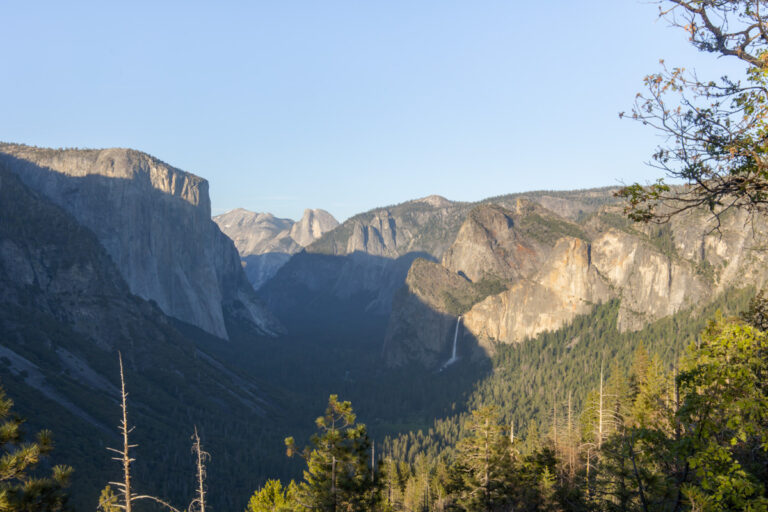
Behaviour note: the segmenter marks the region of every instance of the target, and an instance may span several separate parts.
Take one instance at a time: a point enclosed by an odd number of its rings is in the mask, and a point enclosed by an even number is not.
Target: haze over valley
[[[646,2],[276,2],[87,4],[77,1],[3,4],[4,79],[0,85],[0,512],[706,512],[768,509],[768,0],[657,0]]]
[[[574,362],[597,350],[625,357],[634,347],[615,340],[658,328],[664,322],[690,322],[711,305],[738,304],[745,281],[758,288],[766,281],[764,217],[754,219],[754,231],[743,230],[747,218],[737,210],[723,217],[718,233],[704,210],[693,210],[662,227],[634,224],[624,218],[612,188],[508,194],[469,204],[432,196],[358,214],[340,224],[326,211],[308,209],[298,222],[240,209],[211,218],[207,181],[135,150],[56,150],[4,143],[0,148],[2,224],[3,382],[30,422],[76,438],[78,448],[63,446],[59,451],[91,475],[114,470],[108,458],[91,456],[115,442],[116,350],[123,352],[138,437],[154,461],[137,459],[137,479],[156,493],[174,497],[184,488],[172,471],[162,483],[150,479],[152,463],[177,464],[191,417],[217,455],[210,464],[210,486],[229,489],[221,506],[242,502],[261,477],[295,475],[295,464],[282,456],[280,434],[310,432],[312,415],[327,394],[339,392],[352,399],[382,450],[395,450],[398,436],[415,429],[429,430],[433,422],[460,418],[477,382],[494,382],[494,361],[510,347],[541,344],[542,336],[574,329],[575,323],[610,317],[609,340],[596,345],[606,334],[584,331],[567,340],[556,365],[566,381],[576,378]],[[546,418],[545,408],[522,413],[519,394],[505,397],[505,414],[519,423]],[[691,339],[687,328],[664,341],[663,350],[679,351]],[[94,499],[99,485],[83,478],[76,487],[84,498]],[[247,466],[249,472],[233,471],[231,460]],[[579,376],[594,383],[596,374]]]

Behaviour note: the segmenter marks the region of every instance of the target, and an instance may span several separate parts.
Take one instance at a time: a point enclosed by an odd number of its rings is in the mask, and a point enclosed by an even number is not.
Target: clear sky
[[[521,2],[506,0],[287,0],[235,2],[159,1],[104,2],[3,0],[0,12],[0,42],[3,72],[0,78],[0,140],[53,147],[132,147],[210,180],[214,214],[238,207],[297,219],[305,208],[325,208],[341,220],[365,210],[436,193],[455,200],[474,200],[505,193],[538,189],[570,189],[652,180],[658,173],[644,165],[659,139],[640,124],[618,118],[618,112],[629,109],[645,75],[658,69],[659,57],[674,65],[696,66],[720,76],[730,63],[699,54],[688,45],[685,34],[656,19],[657,6],[636,0],[558,0]]]

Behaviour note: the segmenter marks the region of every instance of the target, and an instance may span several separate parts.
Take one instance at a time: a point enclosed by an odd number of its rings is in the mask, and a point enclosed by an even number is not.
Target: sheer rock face
[[[325,233],[332,230],[339,225],[338,221],[328,212],[320,209],[306,209],[302,217],[298,222],[294,223],[290,230],[290,237],[300,246],[305,247],[321,237]]]
[[[365,223],[357,222],[352,225],[352,233],[347,242],[346,253],[362,252],[374,256],[393,258],[398,257],[398,243],[402,244],[403,240],[398,241],[398,234],[397,221],[389,211],[375,212],[373,219]]]
[[[514,210],[492,204],[481,204],[468,212],[452,244],[443,254],[442,265],[419,259],[414,262],[408,274],[404,288],[395,295],[384,343],[387,363],[396,366],[412,356],[430,366],[441,358],[447,359],[452,343],[456,317],[474,311],[474,319],[470,314],[468,324],[461,331],[468,338],[483,338],[486,346],[502,332],[512,329],[515,336],[524,336],[517,324],[508,329],[500,311],[507,303],[493,304],[484,316],[471,308],[486,297],[508,289],[515,283],[526,281],[516,290],[528,290],[530,279],[544,268],[547,258],[552,258],[557,243],[570,232],[578,231],[578,226],[530,201],[518,200],[512,205]],[[553,302],[548,298],[551,307],[562,307],[561,302]],[[553,325],[542,318],[539,322],[546,326]],[[564,284],[555,283],[550,287],[563,288]],[[537,330],[535,322],[529,326]],[[483,330],[478,327],[486,322]]]
[[[531,284],[522,281],[507,292],[489,298],[473,307],[465,317],[465,325],[481,338],[505,342],[521,341],[543,330],[556,329],[573,316],[589,310],[582,307],[576,314],[558,317],[550,314],[545,302],[568,311],[564,297],[580,297],[582,304],[596,303],[614,297],[620,299],[618,326],[621,331],[641,329],[649,323],[687,308],[695,308],[707,303],[727,288],[751,285],[762,287],[768,278],[768,256],[764,248],[768,245],[765,230],[759,227],[768,223],[764,216],[750,218],[741,211],[724,216],[719,232],[713,231],[714,225],[706,212],[691,212],[677,218],[660,232],[654,232],[655,227],[631,225],[623,229],[614,228],[600,215],[591,224],[593,241],[587,250],[589,265],[589,276],[596,275],[602,279],[582,278],[576,267],[557,257],[557,246]],[[540,285],[556,293],[545,300],[534,299],[537,295],[542,296]]]
[[[595,305],[611,298],[613,294],[609,286],[598,273],[590,259],[590,248],[588,243],[577,238],[563,237],[558,241],[541,268],[530,280],[520,281],[507,291],[487,298],[473,307],[463,318],[465,327],[483,344],[490,342],[511,342],[520,341],[544,331],[557,329],[580,314],[588,313]]]
[[[288,219],[278,218],[269,213],[257,213],[242,209],[236,209],[213,218],[220,229],[233,240],[245,267],[246,276],[256,290],[268,280],[295,254],[327,232],[339,225],[336,219],[328,212],[318,209],[307,209],[298,223]]]
[[[722,217],[719,227],[710,217],[706,211],[690,211],[673,219],[671,229],[674,234],[674,251],[677,258],[690,262],[696,275],[705,280],[710,288],[709,293],[719,293],[732,286],[743,286],[751,284],[759,288],[765,286],[768,275],[768,215],[763,214],[751,216],[744,211],[732,210]]]
[[[621,302],[617,322],[620,330],[637,330],[643,328],[648,323],[693,305],[700,299],[709,293],[709,288],[702,278],[696,275],[692,265],[676,261],[669,257],[656,251],[653,247],[638,238],[617,230],[611,230],[595,240],[593,247],[593,258],[595,266],[611,283],[616,289],[620,290]]]
[[[469,213],[454,242],[442,258],[442,265],[452,271],[464,275],[474,283],[486,279],[500,279],[508,281],[515,281],[521,278],[530,276],[541,264],[549,248],[544,244],[531,237],[527,237],[516,228],[521,216],[501,206],[489,204],[478,206]]]
[[[450,246],[463,219],[470,207],[462,203],[453,203],[437,195],[397,205],[374,210],[354,216],[309,245],[304,252],[295,256],[269,281],[260,289],[278,316],[285,318],[304,308],[316,308],[318,304],[344,303],[347,313],[351,307],[360,314],[369,314],[379,317],[390,314],[393,295],[403,285],[411,263],[419,256],[434,260]]]
[[[263,306],[246,280],[235,247],[210,219],[210,204],[207,182],[203,179],[170,166],[146,154],[126,149],[84,150],[54,150],[4,144],[0,148],[0,160],[31,189],[42,194],[74,216],[77,221],[95,233],[134,294],[157,303],[163,312],[222,338],[228,338],[224,320],[224,308],[251,322],[266,334],[275,334],[281,327]]]
[[[749,286],[764,287],[768,280],[768,215],[750,216],[737,210],[723,215],[718,230],[709,212],[696,210],[676,217],[668,226],[637,225],[625,220],[618,209],[609,205],[576,225],[537,205],[521,202],[506,209],[485,204],[469,212],[451,247],[444,253],[442,264],[414,262],[403,289],[396,294],[384,347],[386,363],[395,366],[414,361],[433,367],[449,354],[455,318],[461,313],[463,330],[459,345],[476,345],[490,353],[496,343],[520,343],[544,331],[558,329],[603,301],[619,299],[618,328],[623,331],[641,329],[650,323],[685,309],[702,307],[729,288]],[[488,295],[481,286],[488,275],[496,276],[508,289]],[[444,299],[450,295],[464,297],[459,309]],[[531,250],[520,251],[518,244]]]

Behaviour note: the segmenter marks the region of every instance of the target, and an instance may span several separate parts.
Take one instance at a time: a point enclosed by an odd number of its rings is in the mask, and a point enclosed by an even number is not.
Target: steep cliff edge
[[[465,203],[454,203],[442,198],[432,196],[389,207],[377,209],[352,217],[308,246],[302,253],[296,255],[269,281],[260,289],[269,305],[284,322],[302,322],[301,318],[295,318],[296,312],[323,307],[329,318],[342,308],[348,314],[353,310],[360,314],[385,317],[390,313],[393,295],[404,283],[410,265],[418,257],[434,259],[445,251],[451,243],[462,220],[471,206]]]
[[[478,342],[487,348],[495,340],[511,331],[527,330],[538,332],[583,311],[585,307],[574,307],[572,297],[555,300],[559,290],[544,292],[550,288],[564,287],[561,282],[546,288],[539,286],[532,293],[535,276],[554,258],[567,259],[566,265],[577,265],[561,254],[558,244],[567,239],[588,247],[583,241],[587,236],[578,224],[567,220],[529,200],[519,198],[510,204],[513,210],[494,204],[480,204],[469,211],[451,246],[443,254],[442,265],[416,260],[408,273],[404,289],[396,294],[384,344],[385,359],[389,365],[398,365],[413,357],[428,365],[445,356],[451,344],[455,317],[466,313],[464,334],[474,345]],[[546,308],[562,308],[566,305],[577,312],[546,319],[553,314]],[[524,318],[523,309],[538,319],[530,324],[530,318]],[[435,325],[450,335],[436,336]],[[580,296],[591,297],[590,290],[579,290]],[[539,319],[537,307],[547,309]],[[563,272],[578,272],[575,268],[562,268]],[[510,300],[522,300],[522,304],[511,304]],[[555,274],[556,270],[548,269],[549,275]],[[445,321],[449,315],[454,321]]]
[[[563,237],[557,242],[540,270],[529,280],[521,281],[505,292],[490,297],[476,305],[464,315],[464,324],[468,331],[477,337],[482,345],[492,348],[488,343],[520,341],[547,330],[555,330],[579,315],[589,312],[593,306],[612,298],[613,293],[590,260],[590,248],[588,243],[577,238]]]
[[[432,261],[443,260],[454,270],[468,272],[487,285],[505,283],[533,272],[544,258],[542,248],[552,247],[559,237],[565,235],[584,237],[577,224],[541,207],[540,202],[551,204],[568,216],[580,219],[603,205],[615,202],[611,189],[561,192],[533,192],[501,196],[475,203],[456,202],[434,195],[355,215],[308,246],[303,253],[295,255],[259,290],[282,321],[296,325],[307,321],[302,312],[323,308],[326,319],[343,312],[385,319],[391,313],[396,292],[404,285],[410,264],[419,257]],[[456,241],[469,213],[478,207],[476,225]],[[483,266],[473,261],[482,254],[484,260],[497,262],[484,279]],[[505,268],[515,257],[520,261],[517,269]],[[511,214],[514,230],[507,234],[505,227]],[[510,237],[500,241],[495,239],[494,233]],[[501,273],[504,279],[494,278]]]
[[[221,338],[228,338],[224,318],[225,310],[249,321],[267,335],[280,331],[280,325],[263,306],[245,277],[235,247],[210,218],[210,204],[207,182],[203,179],[170,166],[146,154],[126,149],[84,150],[54,150],[2,143],[0,147],[0,161],[29,187],[45,196],[75,217],[79,223],[93,231],[114,262],[133,293],[143,298],[155,301],[166,314],[201,328]]]
[[[198,345],[176,327],[180,324],[164,314],[156,305],[132,294],[115,264],[93,232],[79,223],[72,215],[28,187],[0,161],[0,380],[31,430],[50,427],[60,441],[54,463],[65,462],[76,467],[79,476],[73,480],[73,504],[76,510],[87,510],[97,500],[104,475],[114,471],[114,463],[103,449],[116,443],[115,421],[119,414],[119,379],[116,352],[121,351],[130,393],[130,415],[137,428],[133,438],[145,456],[139,456],[131,471],[137,485],[154,494],[186,499],[185,477],[157,481],[157,467],[171,467],[189,452],[188,437],[192,421],[204,432],[238,432],[230,436],[211,436],[207,448],[221,456],[209,465],[209,481],[237,488],[245,500],[252,489],[252,477],[224,462],[241,455],[253,459],[264,456],[258,445],[267,434],[264,418],[271,409],[265,385],[231,366],[225,367],[210,349]],[[199,333],[214,347],[229,345],[186,325],[184,330]],[[219,500],[221,509],[232,510],[235,504]],[[271,445],[282,439],[273,435]]]
[[[751,217],[740,211],[727,212],[717,227],[707,211],[695,210],[679,216],[666,226],[646,226],[628,222],[617,207],[608,205],[577,223],[567,221],[538,205],[518,200],[519,207],[508,202],[509,209],[496,205],[482,205],[469,212],[451,247],[444,254],[440,268],[425,272],[413,266],[403,290],[396,295],[384,345],[385,361],[394,366],[416,361],[431,367],[447,353],[451,340],[449,318],[462,313],[463,338],[490,352],[496,343],[519,343],[544,331],[557,330],[604,301],[619,299],[617,326],[621,332],[639,330],[650,323],[686,309],[700,309],[730,289],[748,286],[763,287],[768,279],[768,217],[761,215]],[[460,310],[449,310],[444,301],[431,299],[419,290],[441,290],[438,296],[447,297],[447,282],[461,283],[464,290],[470,290],[469,278],[481,283],[498,282],[506,288]]]
[[[243,262],[248,279],[255,289],[274,276],[281,266],[289,260],[291,256],[299,251],[339,225],[337,220],[328,212],[318,209],[307,209],[300,220],[295,222],[290,219],[278,218],[269,213],[258,213],[239,208],[214,217],[213,219],[224,233],[233,240]]]

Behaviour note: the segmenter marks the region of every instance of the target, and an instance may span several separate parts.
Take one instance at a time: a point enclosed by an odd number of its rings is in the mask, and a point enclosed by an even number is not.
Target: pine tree
[[[296,500],[296,495],[298,488],[295,482],[292,480],[288,486],[284,488],[279,480],[269,479],[262,488],[254,492],[249,501],[246,512],[293,512],[299,510]]]
[[[316,422],[319,432],[311,437],[311,447],[307,447],[300,453],[307,463],[307,468],[303,474],[304,480],[300,487],[298,498],[299,504],[308,509],[333,512],[342,511],[361,511],[370,510],[377,499],[376,484],[369,460],[370,444],[365,425],[355,423],[356,417],[349,401],[340,402],[337,395],[331,395],[324,415],[317,418]],[[287,453],[290,457],[297,452],[294,439],[290,437],[286,439]]]
[[[2,452],[0,459],[0,512],[55,512],[68,510],[68,497],[65,490],[69,483],[72,469],[65,466],[53,466],[50,476],[36,476],[35,470],[39,463],[50,454],[53,448],[50,432],[45,430],[38,433],[35,442],[24,442],[22,427],[23,421],[11,413],[13,402],[0,387],[0,448]]]
[[[118,497],[113,491],[111,486],[107,485],[100,493],[99,501],[97,507],[97,512],[119,512],[121,508],[118,503]]]
[[[403,498],[402,483],[400,467],[401,465],[391,457],[387,457],[384,462],[382,480],[383,484],[383,498],[386,505],[390,510],[401,510],[403,503]]]
[[[457,468],[463,482],[463,491],[458,502],[468,511],[491,511],[510,499],[511,491],[510,484],[512,469],[512,462],[509,446],[509,439],[501,422],[497,408],[493,406],[486,406],[472,412],[472,416],[468,427],[469,435],[460,442],[457,448]]]

